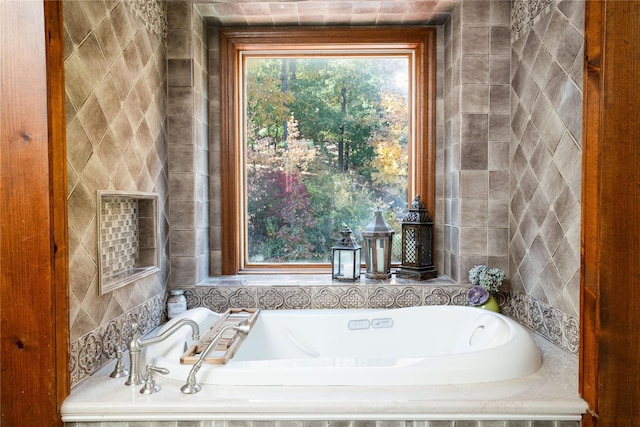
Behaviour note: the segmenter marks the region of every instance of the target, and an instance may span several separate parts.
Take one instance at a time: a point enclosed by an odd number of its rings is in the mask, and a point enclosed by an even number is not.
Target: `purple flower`
[[[467,297],[470,305],[475,306],[483,305],[489,298],[489,292],[479,285],[474,285],[476,286],[471,287],[467,293]]]

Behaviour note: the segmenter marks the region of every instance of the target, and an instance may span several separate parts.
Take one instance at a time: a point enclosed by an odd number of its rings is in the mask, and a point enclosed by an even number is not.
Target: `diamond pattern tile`
[[[65,64],[66,86],[69,110],[67,139],[69,172],[69,227],[73,249],[70,253],[70,303],[71,337],[75,340],[163,291],[167,275],[154,275],[152,279],[127,286],[116,297],[114,293],[98,296],[95,254],[97,250],[96,190],[162,191],[162,207],[167,196],[164,157],[166,102],[166,76],[165,55],[160,31],[143,18],[157,2],[93,2],[65,1],[65,29],[70,36]],[[144,6],[144,10],[136,10],[137,6]]]
[[[581,137],[581,90],[574,82],[571,75],[576,56],[582,51],[583,30],[573,7],[552,7],[546,15],[535,19],[535,24],[526,22],[532,10],[526,11],[518,5],[524,2],[516,1],[513,12],[516,20],[512,29],[520,33],[512,45],[512,66],[515,71],[512,77],[512,102],[516,104],[511,124],[512,131],[511,148],[513,154],[510,169],[512,178],[511,195],[511,222],[518,228],[512,235],[509,249],[512,283],[517,285],[522,284],[522,289],[528,296],[572,316],[577,316],[579,304],[577,299],[579,284],[575,278],[579,270],[580,187],[574,171],[580,171],[581,147],[577,142]],[[530,2],[531,7],[544,2]]]

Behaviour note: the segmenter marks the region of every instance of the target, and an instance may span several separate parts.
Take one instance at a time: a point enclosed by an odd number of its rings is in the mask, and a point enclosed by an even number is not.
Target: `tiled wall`
[[[492,420],[476,421],[472,420],[458,421],[449,421],[445,420],[431,421],[353,421],[334,420],[330,421],[201,421],[149,422],[135,422],[107,423],[113,427],[138,427],[143,425],[147,427],[580,427],[580,421],[556,421],[538,420],[534,421],[522,420],[504,421]],[[78,423],[65,423],[65,427],[107,427],[99,422],[80,422]]]
[[[444,160],[445,140],[444,136],[445,130],[445,116],[444,112],[445,100],[444,77],[445,51],[445,30],[444,26],[438,26],[437,30],[436,47],[436,85],[435,152],[435,212],[429,212],[434,221],[433,236],[434,245],[433,262],[439,274],[443,273],[445,268],[444,259],[444,246],[445,224],[444,218],[446,198],[445,197],[445,167]]]
[[[512,294],[506,312],[565,349],[577,353],[578,346],[580,206],[580,151],[583,23],[584,5],[581,1],[520,0],[513,3],[499,0],[483,1],[462,0],[445,26],[445,74],[444,83],[445,147],[444,151],[445,193],[444,273],[455,280],[465,283],[467,270],[476,263],[502,267],[508,274]]]
[[[167,2],[171,12],[169,22],[148,15],[154,8],[135,9],[141,4],[154,5],[164,14],[159,2],[113,2],[67,1],[65,7],[71,279],[71,367],[73,384],[92,373],[128,336],[127,324],[134,318],[148,330],[161,320],[169,260],[168,256],[169,210],[172,229],[172,286],[192,287],[219,267],[219,108],[217,30],[205,28],[189,2]],[[503,310],[565,348],[577,353],[578,326],[579,210],[581,80],[582,2],[565,0],[559,3],[515,1],[510,44],[509,39],[509,0],[463,0],[438,35],[438,57],[436,203],[436,253],[442,256],[437,269],[463,284],[469,267],[480,262],[509,269],[512,296],[502,301]],[[160,194],[163,272],[99,298],[96,293],[96,189],[152,191]],[[276,308],[280,300],[310,308],[338,300],[334,308],[459,303],[461,293],[451,294],[454,288],[325,286],[317,288],[303,286],[282,288],[192,288],[188,293],[191,305],[203,305],[218,309],[229,304]],[[161,40],[168,28],[172,35],[165,46]],[[169,190],[176,201],[167,207]],[[207,127],[212,126],[212,138],[207,141]]]
[[[511,85],[510,203],[509,218],[509,267],[512,293],[514,297],[514,316],[556,342],[570,336],[570,347],[577,349],[579,305],[581,157],[582,94],[584,2],[569,0],[554,2],[543,0],[515,1],[512,14]]]
[[[222,212],[220,161],[221,157],[220,132],[220,82],[219,35],[217,27],[209,26],[207,32],[208,36],[209,84],[209,124],[210,128],[209,143],[210,150],[209,155],[209,193],[210,209],[209,213],[210,237],[209,257],[210,261],[210,275],[219,275],[223,272],[221,267],[222,251],[222,244],[221,239],[222,231],[221,210]]]
[[[166,15],[161,2],[105,1],[64,1],[65,55],[65,77],[67,101],[67,140],[69,221],[71,378],[73,384],[88,375],[104,361],[115,354],[116,346],[123,344],[123,328],[114,328],[117,319],[134,318],[147,330],[160,322],[168,277],[168,260],[167,251],[168,221],[166,217],[168,186],[166,171],[166,94],[167,76],[164,39],[166,28]],[[98,296],[97,237],[97,190],[139,191],[159,193],[160,217],[161,271],[141,280],[102,296]]]
[[[476,264],[486,264],[507,270],[509,178],[508,170],[509,120],[510,107],[509,90],[509,67],[510,1],[496,0],[463,0],[455,8],[449,21],[445,24],[444,67],[444,145],[445,188],[444,193],[444,273],[456,281],[467,282],[467,271]]]
[[[171,236],[171,286],[192,286],[209,276],[209,147],[208,70],[209,58],[207,45],[208,39],[206,26],[190,1],[172,1],[167,3],[168,15],[167,55],[168,61],[168,131],[170,210]]]

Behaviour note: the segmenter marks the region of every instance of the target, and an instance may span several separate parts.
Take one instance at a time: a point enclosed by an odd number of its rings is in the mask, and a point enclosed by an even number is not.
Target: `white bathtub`
[[[197,375],[198,383],[216,385],[407,385],[469,384],[513,379],[529,375],[538,370],[542,362],[538,348],[528,332],[519,324],[508,317],[481,309],[458,306],[426,306],[387,310],[284,310],[262,311],[254,327],[232,360],[225,365],[204,365]],[[190,345],[190,328],[184,327],[173,339],[148,347],[145,361],[170,369],[169,377],[185,381],[191,365],[180,365],[179,359],[186,345]],[[189,317],[201,324],[202,335],[219,316],[204,307],[190,310],[166,324],[159,333],[180,318]]]

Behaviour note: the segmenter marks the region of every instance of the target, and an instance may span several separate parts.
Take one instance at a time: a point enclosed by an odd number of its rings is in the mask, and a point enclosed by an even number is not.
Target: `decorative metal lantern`
[[[420,196],[417,196],[412,203],[408,213],[402,220],[402,263],[396,273],[396,277],[418,280],[424,280],[437,277],[437,272],[432,261],[432,249],[433,221],[431,217],[420,200]]]
[[[344,281],[354,281],[360,278],[361,249],[354,237],[351,230],[348,226],[344,225],[340,232],[342,236],[338,245],[332,247],[332,276],[333,280]]]
[[[390,272],[391,261],[392,239],[395,232],[385,221],[380,210],[374,211],[374,217],[362,233],[366,268],[365,278],[384,279],[392,277]]]

